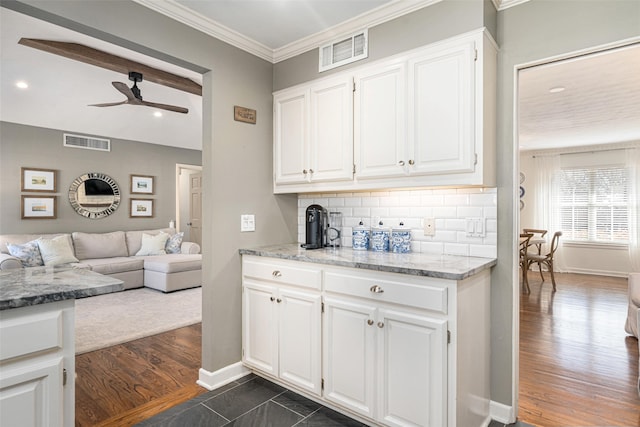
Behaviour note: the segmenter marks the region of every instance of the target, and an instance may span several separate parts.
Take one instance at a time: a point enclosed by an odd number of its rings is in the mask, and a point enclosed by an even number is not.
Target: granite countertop
[[[85,269],[62,267],[32,267],[20,269],[0,271],[0,310],[3,310],[53,302],[69,299],[74,299],[121,291],[124,289],[122,281]]]
[[[489,258],[443,255],[433,255],[418,253],[401,254],[397,253],[364,251],[353,250],[347,247],[335,249],[330,248],[309,250],[302,248],[297,243],[287,244],[245,249],[240,249],[240,254],[261,256],[331,265],[405,274],[454,280],[461,280],[490,268],[498,263],[496,258]]]

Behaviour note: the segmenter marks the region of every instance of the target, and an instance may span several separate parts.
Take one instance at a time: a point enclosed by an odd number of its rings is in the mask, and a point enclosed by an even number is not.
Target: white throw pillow
[[[166,254],[165,245],[169,237],[167,233],[162,232],[156,235],[151,235],[144,233],[142,234],[141,243],[141,249],[135,254],[136,256],[155,255],[161,255]]]
[[[63,235],[50,239],[40,238],[36,240],[45,266],[52,266],[80,261],[76,258],[70,245],[68,236]]]

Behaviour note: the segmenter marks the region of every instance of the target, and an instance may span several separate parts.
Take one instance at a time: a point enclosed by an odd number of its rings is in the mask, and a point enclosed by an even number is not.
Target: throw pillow
[[[45,266],[52,266],[75,262],[79,262],[79,260],[75,257],[69,241],[69,238],[66,234],[49,239],[41,238],[37,239],[37,243]]]
[[[171,236],[167,241],[165,246],[165,250],[167,254],[176,254],[181,253],[181,246],[184,234],[184,232],[179,232]]]
[[[167,233],[162,232],[155,235],[151,235],[144,233],[142,234],[141,245],[141,249],[135,254],[136,256],[155,255],[159,255],[166,254],[165,245],[169,237]]]
[[[19,244],[15,244],[7,243],[7,248],[10,254],[11,255],[19,259],[23,267],[32,267],[44,265],[40,252],[37,241],[34,240],[21,245]]]

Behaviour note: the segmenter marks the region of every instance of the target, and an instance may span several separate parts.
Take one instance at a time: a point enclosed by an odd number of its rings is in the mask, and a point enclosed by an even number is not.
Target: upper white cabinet
[[[496,66],[497,50],[494,42],[484,30],[477,30],[345,72],[332,79],[314,82],[274,94],[275,109],[274,192],[341,191],[426,186],[495,186],[495,130]],[[279,113],[282,105],[295,91],[306,93],[311,105],[309,119],[301,119],[297,109],[287,117]],[[311,123],[307,144],[300,144],[288,154],[284,148],[294,143],[285,136],[297,133],[304,134],[307,123]],[[310,147],[309,160],[294,162],[306,147]],[[284,173],[289,170],[299,175],[293,181]],[[353,92],[343,89],[343,85],[349,89],[354,81]],[[347,93],[352,97],[352,103],[344,98]],[[347,171],[350,157],[353,169]]]
[[[351,181],[353,177],[353,124],[352,120],[353,100],[353,79],[349,76],[342,76],[338,78],[323,80],[308,86],[280,92],[274,95],[274,157],[275,185],[296,184],[346,180]]]

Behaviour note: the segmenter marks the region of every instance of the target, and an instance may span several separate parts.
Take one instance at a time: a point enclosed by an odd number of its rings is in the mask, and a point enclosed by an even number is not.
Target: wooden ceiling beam
[[[186,92],[201,96],[202,94],[202,87],[197,83],[187,78],[170,73],[153,67],[80,44],[39,39],[21,38],[19,44],[51,53],[88,64],[96,66],[127,75],[130,71],[134,71],[143,74],[144,80],[152,82]]]

